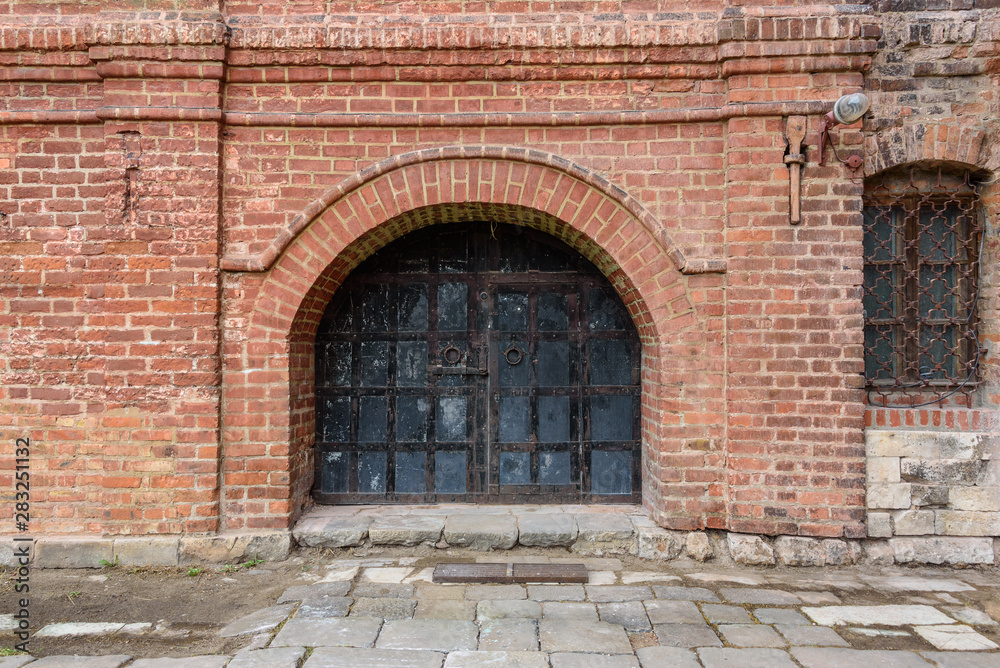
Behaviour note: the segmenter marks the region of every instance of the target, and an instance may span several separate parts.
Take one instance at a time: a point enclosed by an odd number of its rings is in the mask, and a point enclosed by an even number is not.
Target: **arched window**
[[[865,377],[871,404],[912,406],[950,399],[967,406],[971,391],[975,388],[980,355],[976,305],[979,288],[979,259],[983,237],[982,210],[974,180],[970,174],[914,167],[886,172],[866,182],[864,201],[864,269]]]

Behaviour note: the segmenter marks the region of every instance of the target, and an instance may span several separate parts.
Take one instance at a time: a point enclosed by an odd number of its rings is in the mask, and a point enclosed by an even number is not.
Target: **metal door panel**
[[[609,501],[639,501],[639,346],[634,326],[607,280],[583,258],[546,235],[515,226],[482,224],[441,225],[413,234],[375,254],[350,276],[324,314],[316,344],[317,473],[314,494],[320,503],[465,502],[523,503]]]

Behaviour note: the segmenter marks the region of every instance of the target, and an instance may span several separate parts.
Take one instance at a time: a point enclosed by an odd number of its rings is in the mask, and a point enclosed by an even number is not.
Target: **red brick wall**
[[[788,224],[788,186],[783,167],[784,123],[776,119],[733,119],[728,127],[730,167],[727,172],[729,265],[728,277],[729,391],[728,432],[730,527],[738,531],[840,536],[845,529],[854,538],[860,533],[864,490],[861,375],[863,370],[858,302],[861,277],[860,217],[855,203],[862,187],[848,180],[841,165],[804,169],[803,221],[795,227]]]
[[[860,201],[863,175],[834,162],[816,166],[818,118],[839,95],[866,87],[875,100],[870,122],[833,133],[841,151],[866,153],[865,174],[905,160],[947,160],[995,170],[996,84],[1000,37],[995,10],[978,9],[976,33],[962,32],[970,14],[948,14],[960,26],[924,49],[950,48],[947,64],[922,76],[923,92],[906,89],[889,56],[911,16],[892,11],[875,16],[822,3],[623,0],[564,2],[263,2],[226,5],[148,0],[137,16],[135,3],[0,4],[0,196],[0,323],[0,432],[4,440],[31,435],[35,529],[57,533],[177,533],[288,527],[309,501],[313,444],[312,335],[325,303],[352,267],[377,248],[429,220],[425,204],[441,216],[489,215],[526,222],[561,237],[604,268],[631,309],[643,336],[644,502],[664,526],[826,536],[863,535],[864,501]],[[790,226],[784,118],[809,116],[801,225]],[[911,420],[978,425],[1000,402],[998,367],[990,356],[975,411],[867,416],[871,425]],[[983,335],[991,347],[998,343],[995,235],[984,263]],[[938,88],[959,90],[953,104],[924,123],[944,139],[916,151],[909,116],[939,108]],[[456,146],[471,150],[434,157],[417,151]],[[996,218],[996,188],[985,193],[991,219]],[[979,153],[957,151],[975,138]],[[0,472],[14,466],[3,450]]]

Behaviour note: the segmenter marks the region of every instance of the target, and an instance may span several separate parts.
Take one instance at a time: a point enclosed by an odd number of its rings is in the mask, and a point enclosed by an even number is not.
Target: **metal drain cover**
[[[584,564],[511,563],[440,563],[435,566],[432,581],[438,583],[494,583],[499,584],[516,583],[587,583],[589,574]]]

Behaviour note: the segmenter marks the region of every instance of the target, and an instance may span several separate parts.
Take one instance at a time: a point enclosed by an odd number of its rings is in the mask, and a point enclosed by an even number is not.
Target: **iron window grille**
[[[983,238],[982,208],[976,186],[970,174],[959,175],[940,171],[933,172],[915,169],[884,174],[866,187],[863,212],[864,284],[864,353],[866,385],[870,404],[912,406],[942,403],[950,398],[959,405],[970,405],[971,393],[977,385],[977,370],[981,352],[977,333],[978,319],[979,261]]]

